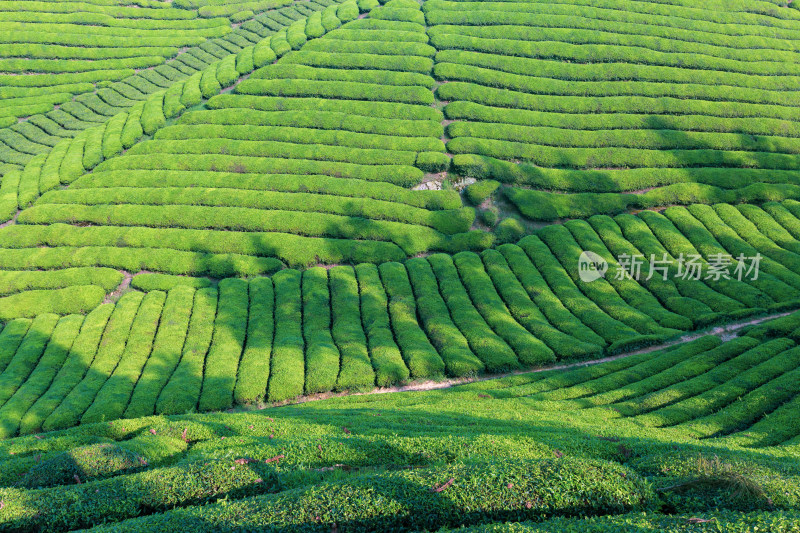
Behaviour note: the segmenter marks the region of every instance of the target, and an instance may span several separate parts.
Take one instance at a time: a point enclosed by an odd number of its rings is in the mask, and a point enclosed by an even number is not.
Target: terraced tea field
[[[799,531],[800,405],[800,133],[796,94],[800,89],[800,10],[776,1],[595,0],[523,1],[403,0],[8,0],[0,9],[0,531],[232,531]]]
[[[264,529],[296,531],[327,531],[334,527],[355,531],[442,530],[460,525],[475,526],[471,531],[685,531],[794,531],[799,519],[797,392],[800,352],[797,343],[798,314],[750,328],[744,335],[726,342],[710,335],[667,350],[645,353],[569,371],[557,370],[482,382],[441,391],[348,397],[253,413],[144,418],[92,424],[39,436],[11,439],[2,443],[3,527],[10,529],[75,529],[107,521],[96,531],[164,531],[179,526],[187,531]],[[755,492],[735,491],[743,483]],[[658,513],[658,507],[672,509],[668,515]]]

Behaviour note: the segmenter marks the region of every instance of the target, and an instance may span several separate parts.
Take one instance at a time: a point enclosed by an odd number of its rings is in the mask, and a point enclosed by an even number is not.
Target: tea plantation
[[[125,531],[800,532],[800,9],[782,0],[500,0],[8,0],[0,3],[0,531]]]

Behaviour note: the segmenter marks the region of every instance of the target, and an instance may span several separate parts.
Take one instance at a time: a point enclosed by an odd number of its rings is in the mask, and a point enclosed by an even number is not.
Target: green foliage
[[[269,401],[277,402],[291,399],[303,394],[305,373],[304,350],[305,345],[302,333],[302,320],[301,273],[293,270],[285,270],[273,275],[275,298],[275,335],[273,344],[267,397]]]
[[[21,419],[19,427],[20,433],[25,434],[40,430],[48,416],[58,407],[65,396],[80,382],[96,353],[104,330],[113,310],[113,305],[105,304],[97,307],[87,315],[82,327],[80,333],[73,343],[63,364],[58,371],[46,393],[39,397]]]
[[[254,68],[259,68],[274,62],[277,58],[276,52],[270,47],[271,39],[265,39],[260,41],[254,46],[253,53],[253,62]]]
[[[485,269],[504,304],[517,322],[524,327],[537,338],[542,340],[552,351],[556,357],[570,359],[583,359],[595,357],[602,351],[602,345],[586,342],[560,331],[549,323],[548,319],[530,298],[522,284],[516,277],[501,253],[496,250],[487,250],[480,255]],[[489,298],[493,298],[484,278],[483,284]],[[542,353],[545,360],[550,356],[538,346],[536,352]],[[498,307],[500,303],[494,297],[494,305]],[[563,326],[555,321],[556,326]]]
[[[147,294],[143,299],[133,323],[124,351],[116,367],[93,399],[92,403],[80,419],[82,423],[97,422],[116,419],[122,417],[141,372],[150,354],[166,297],[165,293],[153,291]]]
[[[234,391],[234,400],[238,403],[250,403],[264,398],[266,392],[274,330],[274,294],[272,282],[269,278],[259,278],[249,282],[249,294],[250,300],[247,331],[247,341],[240,361],[237,381]]]
[[[156,188],[160,185],[172,188],[188,188],[187,184],[191,183],[198,187],[215,189],[216,193],[242,198],[242,194],[235,195],[235,190],[284,192],[291,193],[308,193],[308,200],[326,195],[335,197],[362,198],[402,204],[413,207],[430,210],[454,210],[462,207],[458,193],[452,190],[412,191],[392,184],[318,175],[274,175],[266,182],[262,176],[245,173],[200,171],[189,174],[181,171],[152,171],[130,170],[88,174],[75,183],[63,197],[65,203],[70,196],[89,199],[95,196],[109,195],[112,199],[120,197],[113,191],[102,193],[96,190],[89,194],[80,192],[76,189],[96,189],[100,183],[111,189],[123,188],[132,175],[137,179],[126,187],[132,198],[138,196],[136,188]],[[177,197],[198,198],[197,194],[189,191],[171,193]],[[281,195],[269,195],[279,199]],[[322,198],[321,202],[330,202]]]
[[[35,368],[23,368],[10,371],[6,380],[11,380],[25,375],[24,383],[17,383],[17,387],[13,394],[0,408],[0,436],[7,438],[15,434],[19,428],[22,417],[40,396],[46,391],[67,355],[80,330],[85,317],[78,315],[70,315],[59,320],[49,337],[49,341]],[[23,333],[19,330],[28,328],[29,324],[26,320],[15,320],[7,325],[0,337],[0,342],[6,354],[10,345],[19,344],[12,336],[20,340]]]
[[[194,299],[189,327],[180,362],[159,396],[156,408],[160,413],[171,414],[192,412],[196,407],[200,396],[203,379],[204,362],[209,351],[214,333],[215,319],[218,307],[218,292],[214,287],[196,290]]]
[[[217,69],[220,69],[221,62],[217,62],[202,71],[202,75],[199,84],[200,93],[203,98],[209,98],[214,95],[218,94],[221,90],[222,86],[217,78]]]
[[[103,136],[102,147],[104,160],[118,155],[123,150],[122,137],[127,118],[126,113],[119,113],[107,121]]]
[[[254,47],[248,47],[241,50],[236,56],[236,70],[239,75],[243,75],[251,73],[255,68],[253,59]]]
[[[439,173],[447,171],[450,166],[450,157],[446,154],[439,152],[422,152],[417,155],[416,164],[417,167],[427,172],[434,173]]]
[[[316,97],[349,100],[362,100],[382,102],[390,102],[421,105],[429,105],[434,103],[434,95],[425,87],[389,86],[373,83],[343,82],[309,80],[301,85],[295,83],[291,80],[279,80],[249,79],[244,81],[237,86],[237,93],[248,95],[283,97]]]
[[[450,313],[439,291],[438,283],[428,261],[422,258],[413,258],[406,262],[406,266],[414,291],[419,315],[426,332],[431,342],[437,349],[446,366],[447,373],[452,376],[467,376],[476,374],[484,370],[485,366],[482,361],[475,356],[470,348],[469,343],[453,322]]]
[[[477,309],[475,305],[483,305],[473,301],[465,288],[451,257],[441,254],[429,256],[428,260],[436,276],[441,294],[450,311],[453,321],[468,341],[473,352],[484,364],[487,371],[494,372],[500,372],[518,368],[520,362],[510,346],[490,328],[485,319]]]
[[[375,383],[375,376],[367,347],[367,342],[362,323],[358,285],[353,267],[338,266],[330,270],[331,309],[332,313],[332,334],[341,355],[341,363],[336,385],[338,390],[360,390],[372,388]]]
[[[173,523],[180,523],[197,530],[207,526],[218,527],[228,522],[232,516],[245,516],[242,523],[286,529],[305,523],[319,505],[331,510],[326,523],[339,523],[345,519],[361,530],[388,530],[406,525],[413,528],[463,523],[464,515],[461,508],[446,504],[447,500],[430,498],[431,487],[441,486],[454,478],[462,481],[450,485],[450,496],[463,501],[462,506],[484,517],[523,519],[544,516],[572,515],[577,505],[581,513],[592,514],[602,511],[630,511],[648,507],[655,498],[652,489],[630,469],[606,462],[574,459],[549,459],[532,462],[514,461],[449,466],[438,469],[425,469],[357,476],[345,480],[322,483],[316,488],[298,488],[277,496],[265,495],[239,502],[195,507],[142,518],[128,524],[132,531],[162,529]],[[96,497],[89,513],[66,513],[57,523],[73,527],[91,523],[105,512]],[[245,467],[236,475],[229,475],[227,485],[233,489],[256,476]],[[509,498],[507,485],[514,488],[519,500],[533,502],[528,508]],[[152,481],[152,476],[140,474],[131,485]],[[473,487],[484,486],[493,482],[497,486],[490,491],[476,492]],[[39,523],[55,522],[55,515],[38,518]],[[36,522],[19,517],[14,523],[21,526]],[[588,498],[578,486],[591,488],[592,497]],[[140,508],[144,502],[133,500],[130,504]],[[387,505],[387,494],[392,504]]]
[[[265,138],[265,134],[284,134],[277,141],[293,132],[289,127],[325,130],[334,130],[342,135],[341,144],[365,148],[380,146],[400,150],[443,150],[441,140],[424,138],[441,136],[441,125],[437,124],[435,115],[406,104],[375,102],[330,101],[322,99],[299,100],[224,94],[208,102],[214,109],[210,111],[186,113],[181,119],[182,127],[172,127],[160,133],[158,137],[179,139],[188,132],[201,137],[207,137],[204,128],[209,128],[219,136],[223,133],[230,138],[258,139]],[[269,68],[269,76],[306,74],[303,70],[308,67],[289,65],[280,65],[284,68]],[[315,135],[317,139],[326,139],[329,133],[302,130],[305,135]],[[347,74],[355,80],[363,79],[364,74]],[[346,139],[361,140],[361,144],[347,143]],[[345,132],[376,134],[371,136],[349,134]],[[403,118],[392,118],[390,114],[398,114]],[[188,126],[199,123],[203,128]],[[323,69],[308,69],[316,73]],[[252,78],[258,79],[256,71]],[[211,124],[228,126],[223,128]],[[251,105],[254,109],[245,109]]]
[[[45,313],[52,313],[64,315],[75,313],[82,313],[91,310],[101,303],[106,294],[106,290],[100,286],[92,285],[77,285],[59,289],[45,290],[30,290],[4,297],[0,297],[0,320],[8,320],[21,317],[33,317]]]
[[[368,12],[381,4],[378,0],[357,0],[358,8],[363,12]]]
[[[467,186],[464,191],[466,197],[472,204],[477,206],[480,205],[496,191],[500,184],[494,180],[481,180]]]
[[[235,23],[245,21],[250,19],[254,16],[254,12],[250,10],[244,10],[235,13],[230,16],[230,20]]]
[[[212,342],[206,360],[202,392],[200,397],[199,406],[201,410],[219,410],[231,407],[233,403],[233,393],[236,382],[238,368],[248,329],[248,311],[249,307],[248,282],[236,279],[226,279],[219,283],[219,301]]]
[[[393,262],[379,264],[379,273],[388,298],[389,314],[396,340],[412,378],[428,377],[434,379],[444,374],[445,364],[418,323],[417,316],[417,306],[412,288],[406,268],[401,264]]]
[[[17,211],[18,207],[18,192],[20,184],[20,171],[13,170],[5,173],[0,184],[0,220],[7,221],[13,218]]]
[[[305,32],[306,22],[301,19],[290,25],[286,30],[286,41],[293,50],[299,50],[306,42],[308,38]]]
[[[41,176],[48,155],[43,154],[39,154],[29,162],[21,173],[18,192],[18,205],[20,209],[27,207],[32,203],[42,190]]]
[[[156,334],[152,346],[152,350],[143,367],[124,414],[128,418],[151,415],[155,412],[156,403],[163,388],[179,363],[187,333],[192,307],[194,289],[184,286],[178,286],[168,293]]]
[[[495,227],[494,232],[497,237],[497,243],[512,243],[521,239],[527,231],[519,219],[509,217],[504,219]]]
[[[407,381],[410,376],[410,372],[403,361],[401,352],[394,339],[388,312],[388,300],[385,290],[382,285],[377,267],[370,264],[359,264],[355,268],[361,299],[361,314],[363,328],[366,335],[370,358],[375,371],[375,382],[377,386],[384,387]]]
[[[329,286],[328,271],[321,267],[315,267],[303,272],[302,283],[303,334],[306,346],[305,353],[306,372],[305,379],[305,393],[310,394],[333,390],[336,385],[339,370],[341,355],[331,333],[332,320],[331,293]]]
[[[317,12],[310,15],[306,21],[305,32],[306,36],[310,39],[320,37],[326,33],[326,29],[322,23],[322,13]]]
[[[221,17],[228,17],[235,22],[236,17],[245,12],[250,12],[248,18],[252,17],[253,12],[261,12],[276,8],[289,2],[282,0],[237,0],[232,2],[220,3],[216,3],[198,2],[195,0],[188,4],[193,8],[199,5],[198,14],[202,17],[208,18]]]
[[[689,523],[689,518],[714,517],[714,529],[765,527],[770,531],[793,531],[798,500],[795,441],[798,350],[789,338],[758,339],[747,336],[724,341],[715,336],[707,336],[657,351],[643,352],[593,365],[516,375],[440,390],[335,398],[258,412],[221,413],[112,421],[1,442],[3,527],[11,529],[70,529],[96,526],[98,530],[154,530],[177,525],[200,532],[236,521],[237,527],[328,530],[346,520],[360,530],[465,528],[469,531],[616,531],[633,527],[710,532],[705,522]],[[365,317],[385,305],[373,299],[374,266],[356,271]],[[479,258],[493,282],[502,278],[499,260],[503,252],[518,266],[519,247],[505,245]],[[427,261],[418,257],[410,268],[414,285],[420,274],[439,292]],[[773,334],[791,330],[794,318],[775,323]],[[289,272],[300,296],[305,279]],[[505,301],[519,301],[504,289],[497,294]],[[462,255],[455,261],[471,267],[472,256]],[[708,437],[715,427],[717,438],[689,439],[691,435]]]
[[[50,152],[43,161],[39,178],[39,192],[44,192],[54,189],[60,185],[60,169],[61,165],[73,143],[67,140],[63,140],[56,145]],[[75,160],[78,154],[73,149],[72,159]],[[76,147],[79,147],[79,143],[75,142]]]
[[[216,71],[216,77],[222,89],[231,86],[239,77],[239,73],[236,69],[237,55],[231,54],[222,59],[218,64]]]
[[[578,288],[570,276],[551,254],[553,253],[538,236],[528,236],[518,243],[556,296],[568,310],[582,322],[604,338],[608,343],[617,343],[638,337],[637,332],[630,326],[603,312],[594,301],[587,298]]]
[[[114,310],[108,322],[96,354],[82,379],[64,398],[59,405],[44,422],[42,427],[45,431],[76,425],[119,362],[131,332],[132,326],[143,297],[143,293],[131,292],[124,295],[115,306]]]
[[[131,282],[131,287],[147,292],[156,290],[161,291],[168,291],[178,286],[187,286],[198,289],[211,286],[211,281],[207,278],[176,276],[166,274],[144,273],[134,277]]]
[[[75,448],[67,452],[63,452],[34,466],[20,481],[20,485],[27,488],[39,488],[88,482],[116,475],[124,474],[144,468],[148,464],[145,459],[119,445],[109,443],[105,443]]]
[[[490,207],[490,208],[480,211],[481,221],[490,228],[494,228],[496,226],[499,215],[499,210],[495,207]]]
[[[287,39],[287,34],[285,30],[277,33],[272,36],[270,40],[270,46],[276,56],[280,57],[292,50],[292,46],[289,43]]]
[[[518,246],[509,244],[499,246],[498,250],[507,262],[510,268],[532,300],[552,324],[576,339],[601,346],[607,346],[606,341],[586,324],[581,321],[569,308],[578,301],[571,298],[575,293],[569,292],[561,293],[560,287],[568,288],[564,280],[556,275],[557,271],[549,269],[549,263],[541,263],[548,268],[547,274],[551,281],[546,280],[527,254],[521,241]],[[570,297],[564,301],[559,297],[559,293]],[[557,282],[552,288],[548,283]]]
[[[336,11],[336,16],[342,23],[346,23],[351,21],[357,19],[359,15],[359,5],[355,1],[351,0],[350,1],[346,1],[339,5]]]
[[[123,148],[127,149],[134,145],[144,134],[143,127],[141,121],[146,102],[140,102],[133,106],[129,112],[122,130],[120,140]]]
[[[539,339],[535,337],[516,321],[508,310],[504,302],[497,292],[490,278],[485,271],[480,258],[477,254],[470,252],[462,252],[453,256],[453,262],[463,283],[466,290],[478,311],[485,320],[487,325],[501,337],[512,349],[520,363],[527,365],[543,365],[554,361],[555,357],[553,351]]]
[[[165,119],[176,117],[186,109],[186,107],[182,100],[182,97],[185,91],[185,85],[188,81],[186,82],[174,84],[168,88],[164,95],[163,109],[162,109]]]
[[[105,125],[91,128],[87,130],[82,163],[83,169],[90,170],[93,168],[103,160],[102,144],[105,131]]]
[[[166,119],[164,115],[164,93],[157,93],[149,98],[145,101],[140,120],[143,132],[147,135],[152,135],[166,123]]]
[[[2,388],[0,395],[0,407],[8,400],[25,380],[44,352],[48,339],[52,333],[58,321],[58,316],[49,314],[42,314],[30,323],[26,321],[18,323],[0,338],[3,345],[3,371],[0,375],[0,384]],[[24,329],[25,337],[21,338]]]

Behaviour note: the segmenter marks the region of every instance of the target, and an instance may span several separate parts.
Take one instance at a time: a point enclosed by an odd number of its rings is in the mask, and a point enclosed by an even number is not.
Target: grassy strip
[[[126,418],[152,415],[155,411],[156,403],[160,393],[174,371],[180,359],[189,324],[194,292],[191,287],[177,287],[168,293],[157,332],[152,347],[152,351],[143,367],[124,414]]]
[[[448,308],[440,292],[437,280],[429,262],[422,258],[413,258],[406,262],[406,266],[417,304],[417,308],[420,319],[431,342],[437,349],[446,366],[448,375],[455,376],[467,376],[479,373],[485,369],[485,365],[472,351],[467,340],[455,324]]]
[[[13,395],[5,401],[0,409],[0,438],[8,438],[14,436],[18,431],[21,419],[25,413],[34,403],[46,391],[68,354],[72,345],[80,330],[85,317],[78,315],[70,315],[59,320],[48,339],[47,346],[35,367],[25,368],[15,372],[10,370],[7,378],[5,372],[2,376],[4,381],[12,381],[12,376],[17,376],[27,372],[24,382],[19,383],[13,391]]]
[[[355,270],[361,298],[361,310],[362,326],[367,338],[367,343],[371,361],[375,371],[375,382],[377,386],[384,387],[407,381],[410,376],[410,372],[403,360],[400,350],[395,341],[388,312],[388,299],[384,288],[381,282],[379,272],[375,265],[367,264],[356,265]]]
[[[193,411],[196,407],[200,396],[203,379],[204,362],[211,344],[214,330],[215,318],[218,306],[218,291],[214,288],[206,288],[195,291],[194,299],[189,327],[180,362],[160,394],[156,406],[157,412],[167,414],[187,413]]]
[[[274,496],[268,495],[226,504],[190,508],[135,520],[121,526],[127,531],[163,529],[169,523],[179,522],[191,530],[228,523],[235,515],[243,528],[252,526],[281,528],[304,527],[312,531],[328,531],[334,523],[345,523],[362,531],[382,531],[399,528],[410,529],[430,528],[475,522],[494,516],[517,520],[552,515],[592,514],[613,509],[618,512],[646,507],[653,498],[652,492],[638,476],[621,467],[595,461],[565,459],[561,461],[513,462],[447,466],[436,470],[416,470],[353,478],[347,481],[324,483],[315,488],[297,489]],[[430,498],[431,487],[443,487],[450,479],[457,480],[447,485],[447,498]],[[319,521],[309,523],[308,516],[317,513],[317,509],[327,509]],[[592,496],[588,499],[584,490],[574,490],[577,485],[590,488]],[[549,476],[554,471],[559,473],[557,482]],[[492,489],[476,491],[477,486]],[[455,497],[459,505],[449,503]]]
[[[537,236],[530,236],[521,240],[518,244],[522,248],[550,288],[563,305],[584,323],[611,344],[608,350],[615,350],[621,343],[636,342],[640,335],[635,329],[610,315],[596,303],[584,295],[547,245]],[[643,324],[637,324],[640,328]]]
[[[440,292],[450,312],[452,319],[468,342],[472,351],[483,363],[487,371],[494,372],[504,371],[519,368],[519,361],[511,346],[492,329],[471,299],[461,280],[452,257],[441,254],[437,254],[427,257],[438,282]]]
[[[418,322],[417,305],[407,269],[403,265],[393,262],[379,264],[379,273],[388,298],[388,308],[392,329],[404,360],[412,378],[426,378],[435,379],[445,374],[446,364],[436,350]]]
[[[555,361],[556,357],[551,349],[539,338],[530,334],[525,328],[516,321],[499,295],[480,258],[477,254],[469,252],[463,252],[453,256],[453,262],[464,286],[477,310],[495,332],[509,344],[520,363],[527,365],[538,366]]]
[[[559,359],[583,359],[599,357],[602,352],[602,345],[585,342],[556,329],[529,296],[501,253],[496,250],[488,250],[480,255],[486,271],[503,302],[516,321],[522,325],[532,334],[543,341]]]
[[[362,322],[361,297],[354,269],[346,266],[337,266],[330,270],[330,285],[333,339],[341,355],[341,362],[336,383],[337,390],[363,390],[372,388],[375,384],[375,375],[373,363],[370,358]]]
[[[272,280],[268,278],[257,278],[249,282],[249,307],[246,344],[239,363],[238,376],[233,395],[235,403],[250,403],[264,399],[266,392],[269,375],[270,362],[274,332],[274,309],[275,301]]]
[[[275,336],[273,346],[267,398],[274,402],[290,399],[303,394],[305,370],[304,351],[305,345],[302,333],[301,273],[293,270],[284,270],[273,276],[275,295]]]
[[[766,344],[760,348],[762,353],[753,356],[772,354],[780,347],[784,350],[764,361],[743,371],[732,378],[698,395],[688,398],[636,418],[639,422],[652,426],[671,426],[685,423],[692,424],[694,420],[705,415],[709,416],[709,424],[715,420],[712,413],[723,412],[725,407],[734,404],[745,405],[736,401],[752,391],[769,384],[778,377],[789,374],[799,365],[798,351],[791,342],[782,341]],[[711,426],[702,424],[701,430]],[[738,408],[733,406],[733,412]]]
[[[219,301],[212,342],[206,358],[202,390],[199,401],[200,410],[221,410],[233,406],[233,394],[237,379],[237,372],[244,348],[248,326],[249,294],[247,281],[235,279],[226,279],[219,283]]]
[[[81,418],[81,423],[101,422],[105,420],[112,420],[122,417],[141,372],[151,352],[154,339],[156,335],[166,296],[164,292],[151,292],[144,297],[130,331],[130,335],[124,351],[116,367],[95,396],[92,403]]]
[[[143,293],[131,292],[124,295],[115,306],[114,311],[110,317],[97,352],[83,379],[70,392],[44,422],[43,429],[47,431],[76,425],[79,421],[118,364],[125,350],[127,342],[132,330],[132,326],[143,299]]]
[[[87,315],[80,332],[72,345],[68,355],[49,387],[30,408],[24,415],[20,422],[20,434],[32,433],[41,429],[45,421],[75,386],[81,381],[95,356],[101,341],[102,336],[113,310],[114,306],[110,304],[102,304]]]
[[[0,407],[9,400],[16,391],[25,381],[44,353],[59,319],[57,315],[47,314],[42,314],[32,321],[20,343],[0,375]],[[15,339],[11,339],[10,345],[17,344]]]
[[[305,352],[306,369],[305,376],[305,393],[310,394],[320,392],[326,392],[334,389],[340,370],[340,363],[341,355],[332,335],[331,300],[328,271],[321,267],[317,267],[304,271],[302,276],[303,334],[306,347]]]

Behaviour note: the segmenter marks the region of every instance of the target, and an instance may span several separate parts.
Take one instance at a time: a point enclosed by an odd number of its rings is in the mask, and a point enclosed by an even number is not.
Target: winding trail
[[[676,345],[686,343],[707,335],[719,336],[723,341],[728,341],[738,336],[738,332],[743,328],[786,316],[796,312],[795,310],[753,318],[747,320],[720,325],[686,334],[664,343],[633,351],[597,359],[565,364],[557,364],[534,368],[521,369],[511,372],[479,376],[471,378],[455,378],[438,381],[430,380],[411,383],[406,385],[391,387],[379,387],[367,392],[331,392],[308,395],[297,399],[271,404],[258,404],[258,410],[289,405],[294,405],[338,397],[382,394],[400,392],[411,392],[447,389],[455,386],[492,380],[519,375],[556,370],[569,370],[582,367],[589,366],[663,349]],[[250,409],[239,406],[227,412],[236,412]]]

